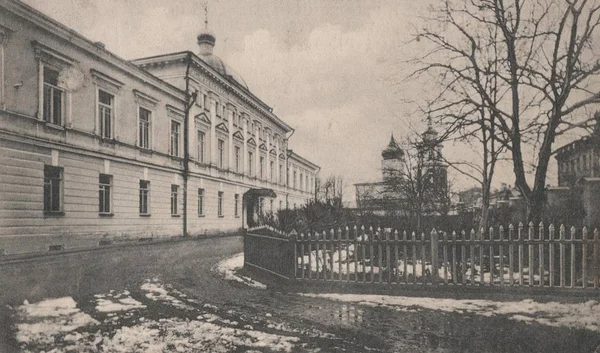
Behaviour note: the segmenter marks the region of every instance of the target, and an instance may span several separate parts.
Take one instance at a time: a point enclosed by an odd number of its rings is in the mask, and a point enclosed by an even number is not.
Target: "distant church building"
[[[114,242],[188,235],[194,236],[235,231],[252,223],[258,212],[300,205],[313,197],[319,167],[290,148],[291,127],[250,90],[244,79],[213,53],[217,37],[206,28],[197,36],[198,52],[185,51],[126,61],[108,51],[102,43],[92,41],[17,0],[0,0],[0,186],[0,255],[96,246]]]
[[[389,144],[381,153],[382,177],[380,181],[361,183],[355,184],[357,209],[362,212],[384,215],[409,216],[414,200],[410,200],[417,194],[424,198],[447,193],[448,182],[447,177],[447,167],[442,158],[442,146],[438,139],[437,133],[429,121],[426,131],[421,135],[421,139],[416,146],[416,154],[412,157],[400,147],[392,135]],[[430,215],[436,212],[432,207],[424,207],[422,212]],[[412,158],[409,162],[408,158]]]

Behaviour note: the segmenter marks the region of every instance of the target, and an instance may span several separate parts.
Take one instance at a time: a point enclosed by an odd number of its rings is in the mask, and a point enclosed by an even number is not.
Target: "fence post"
[[[555,269],[555,249],[554,245],[555,237],[555,229],[553,224],[551,223],[549,227],[549,287],[553,287],[555,283],[555,273],[554,275]]]
[[[594,231],[594,257],[593,261],[594,267],[594,288],[598,288],[598,229],[597,227]]]
[[[588,241],[588,234],[587,227],[583,227],[582,232],[582,282],[582,286],[583,288],[587,288],[587,255],[588,249],[587,245]]]
[[[297,258],[298,260],[297,251],[297,240],[298,234],[295,229],[291,231],[288,238],[288,243],[290,246],[290,253],[294,252],[293,253],[293,255],[291,263],[292,268],[290,269],[288,273],[289,273],[288,277],[294,281],[297,277]]]
[[[438,283],[439,272],[438,263],[438,245],[439,247],[438,241],[439,236],[434,227],[431,233],[431,249],[432,271],[432,284],[437,285]]]

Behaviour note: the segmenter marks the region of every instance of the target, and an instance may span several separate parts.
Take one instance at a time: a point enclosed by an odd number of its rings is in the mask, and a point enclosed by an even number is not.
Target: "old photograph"
[[[587,352],[600,353],[600,0],[0,0],[0,353],[373,352]]]

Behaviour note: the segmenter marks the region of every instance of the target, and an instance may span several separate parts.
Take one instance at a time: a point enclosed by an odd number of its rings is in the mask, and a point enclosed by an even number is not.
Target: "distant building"
[[[212,52],[217,38],[208,29],[197,35],[199,50],[165,54],[131,61],[124,60],[108,51],[102,43],[91,41],[17,0],[0,0],[0,194],[0,255],[92,246],[125,240],[229,232],[246,226],[259,210],[285,208],[314,197],[315,181],[319,167],[290,149],[289,140],[293,128],[275,114],[271,108],[252,93],[245,81]]]
[[[558,187],[548,187],[548,203],[568,209],[579,206],[584,214],[584,224],[596,226],[600,224],[600,112],[596,112],[595,117],[596,122],[591,134],[563,146],[556,151],[555,156],[558,166]],[[579,199],[580,204],[576,203],[574,198]]]
[[[437,133],[429,123],[426,131],[422,134],[420,143],[416,147],[419,161],[412,161],[408,166],[406,152],[398,145],[392,134],[389,145],[381,152],[382,178],[378,181],[355,184],[357,207],[359,211],[381,215],[391,215],[408,216],[411,211],[409,205],[411,194],[408,187],[409,183],[415,183],[418,178],[427,194],[422,196],[427,197],[434,195],[446,195],[448,189],[447,166],[442,157],[442,147],[437,138]],[[425,207],[424,213],[431,214],[438,211]]]

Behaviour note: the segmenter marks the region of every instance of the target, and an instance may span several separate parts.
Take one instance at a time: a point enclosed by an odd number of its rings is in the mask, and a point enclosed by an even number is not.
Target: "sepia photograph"
[[[199,352],[374,353],[486,353],[531,352],[600,353],[600,0],[0,0],[0,353],[195,353]]]

